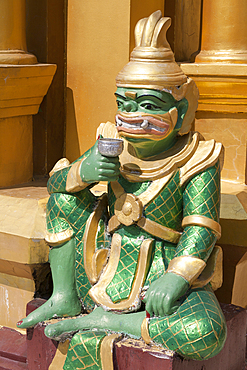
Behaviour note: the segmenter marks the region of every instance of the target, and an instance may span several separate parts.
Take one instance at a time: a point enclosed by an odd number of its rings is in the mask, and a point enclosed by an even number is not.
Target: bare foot
[[[37,309],[30,313],[28,316],[17,323],[17,328],[29,328],[34,326],[38,323],[47,320],[58,317],[70,316],[74,316],[80,314],[81,310],[81,304],[77,296],[71,296],[67,294],[64,296],[60,294],[55,294],[50,297],[50,299]]]
[[[62,320],[57,323],[48,325],[45,329],[45,335],[50,338],[57,340],[62,340],[70,336],[80,330],[91,329],[95,328],[100,329],[107,329],[109,325],[109,319],[113,314],[109,312],[105,312],[102,307],[97,307],[94,311],[87,315],[82,316],[75,319]]]

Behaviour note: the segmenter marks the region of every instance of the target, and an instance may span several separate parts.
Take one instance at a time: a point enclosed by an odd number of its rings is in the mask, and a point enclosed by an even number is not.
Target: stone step
[[[26,336],[15,330],[5,327],[1,327],[0,330],[0,370],[28,370],[27,361],[27,349]]]

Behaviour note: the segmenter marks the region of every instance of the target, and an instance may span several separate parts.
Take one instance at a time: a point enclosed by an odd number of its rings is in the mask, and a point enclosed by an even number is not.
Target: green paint
[[[78,315],[81,311],[81,305],[77,294],[74,270],[75,262],[75,244],[74,240],[71,240],[61,246],[50,250],[49,259],[52,272],[53,284],[53,293],[50,299],[37,309],[24,318],[18,328],[25,328],[32,327],[38,323],[55,317],[70,316]]]
[[[166,92],[151,89],[123,88],[117,88],[116,94],[115,92],[118,108],[118,113],[138,112],[140,116],[144,113],[153,115],[164,114],[173,108],[177,108],[178,112],[178,119],[175,127],[167,137],[159,140],[153,140],[145,138],[145,135],[138,134],[141,138],[131,138],[126,136],[125,139],[132,144],[138,157],[143,158],[151,157],[159,154],[171,148],[177,142],[177,134],[182,124],[184,116],[188,108],[188,103],[185,98],[178,102],[174,99],[172,95]],[[133,99],[124,95],[126,91],[136,92],[136,97]]]

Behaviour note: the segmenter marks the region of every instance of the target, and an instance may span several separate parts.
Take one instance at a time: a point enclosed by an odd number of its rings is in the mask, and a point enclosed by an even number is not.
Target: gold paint
[[[166,272],[171,272],[183,277],[191,286],[193,283],[203,271],[206,265],[206,263],[202,260],[198,258],[189,256],[179,256],[181,257],[177,257],[173,258],[171,262],[169,263],[168,268]]]
[[[178,242],[181,235],[181,233],[166,227],[148,219],[144,217],[142,217],[137,223],[138,226],[152,235],[162,239],[173,243],[177,243]]]
[[[147,318],[144,318],[144,319],[141,325],[141,334],[142,338],[146,344],[150,344],[152,341],[151,336],[150,338],[148,327],[149,327],[149,323]]]
[[[62,369],[64,365],[66,358],[70,342],[70,340],[68,339],[64,342],[59,342],[55,355],[55,356],[52,361],[52,362],[49,367],[49,370],[55,370]]]
[[[195,225],[209,228],[216,234],[218,239],[221,237],[221,228],[219,223],[207,217],[199,215],[191,215],[183,218],[182,225],[183,229],[184,228],[189,225]]]
[[[11,287],[18,287],[18,289],[28,291],[33,293],[35,289],[35,285],[33,280],[28,278],[25,278],[17,276],[6,274],[1,272],[0,275],[0,285],[3,285]]]
[[[247,291],[246,287],[247,275],[247,252],[245,252],[245,253],[237,264],[236,266],[235,273],[234,282],[232,290],[232,298],[231,302],[232,304],[240,306],[246,309],[247,307]]]
[[[166,33],[171,23],[171,18],[162,18],[161,11],[156,11],[148,18],[139,21],[136,26],[135,31],[136,46],[131,54],[130,61],[118,74],[116,78],[116,86],[133,87],[139,86],[146,87],[154,86],[161,91],[164,87],[169,87],[179,86],[187,82],[187,78],[175,62],[174,57],[166,38]]]
[[[195,81],[200,93],[198,104],[198,111],[207,112],[223,112],[234,113],[247,112],[247,91],[246,80],[247,68],[246,64],[235,64],[231,63],[227,64],[213,63],[182,63],[181,67],[185,73]]]
[[[113,215],[108,222],[108,231],[111,233],[113,233],[121,224],[117,218],[117,216],[115,215]]]
[[[133,194],[125,193],[120,196],[120,197],[116,199],[114,210],[116,216],[119,222],[127,226],[131,225],[135,222],[139,220],[142,214],[143,207],[141,202],[138,197]]]
[[[80,168],[83,161],[84,160],[80,161],[79,161],[73,164],[69,171],[67,176],[66,187],[66,191],[69,192],[77,192],[82,190],[88,187],[88,183],[82,181],[80,174]]]
[[[71,229],[67,229],[67,230],[57,233],[49,233],[48,231],[45,237],[45,241],[49,244],[47,245],[53,246],[55,247],[65,243],[66,242],[70,240],[73,236],[73,230]]]
[[[214,150],[211,156],[205,160],[201,163],[200,163],[193,168],[188,170],[188,172],[183,174],[183,176],[181,176],[181,182],[180,180],[181,185],[183,184],[190,178],[196,174],[212,166],[219,160],[220,164],[221,169],[222,168],[223,162],[223,151],[224,149],[221,143],[216,143],[215,146]],[[191,165],[195,165],[195,157],[193,161],[191,161]],[[205,147],[206,146],[208,142],[204,142],[206,143]],[[203,150],[202,151],[201,150],[203,156]],[[200,152],[199,150],[198,154],[198,156]]]
[[[56,70],[56,65],[52,64],[37,64],[35,65],[31,65],[19,66],[1,65],[0,72],[0,118],[15,117],[15,116],[32,115],[37,113],[41,102],[50,85]]]
[[[48,261],[49,248],[44,240],[46,232],[45,215],[45,210],[44,203],[41,201],[44,196],[44,191],[37,192],[37,189],[30,184],[30,187],[26,186],[22,189],[18,188],[9,190],[2,190],[3,196],[0,189],[0,259],[26,264],[31,264],[44,263]],[[18,194],[20,190],[22,190],[20,197]],[[45,189],[45,194],[48,195],[46,188]]]
[[[246,157],[247,119],[246,114],[237,114],[235,117],[224,114],[218,114],[216,118],[214,114],[211,116],[208,112],[207,114],[199,113],[195,125],[197,130],[201,131],[206,140],[214,137],[216,141],[221,141],[225,149],[224,164],[221,176],[224,180],[237,182],[236,183],[237,188],[242,183],[246,183],[247,178],[246,173]],[[217,126],[215,123],[217,119]]]
[[[21,117],[13,117],[0,119],[0,159],[1,157],[0,166],[0,187],[4,187],[14,185],[20,183],[31,181],[33,174],[33,139],[32,116],[23,116]],[[0,109],[0,116],[1,114],[1,107]]]
[[[96,282],[98,280],[101,273],[103,269],[106,264],[109,252],[109,250],[107,249],[103,249],[103,248],[98,250],[94,253],[92,262],[93,274],[96,278]]]
[[[139,301],[139,297],[140,289],[144,282],[146,277],[147,269],[147,264],[151,254],[153,239],[148,239],[143,241],[140,248],[139,257],[135,279],[133,283],[132,289],[129,298],[121,301],[117,303],[113,303],[109,297],[106,292],[106,288],[109,284],[113,278],[116,272],[120,255],[121,247],[121,236],[117,234],[114,234],[112,240],[110,257],[107,265],[97,284],[92,287],[89,292],[90,297],[98,304],[111,310],[124,312],[128,312],[134,309],[137,305]]]
[[[102,370],[114,370],[113,357],[113,349],[114,343],[122,338],[124,336],[121,334],[110,334],[103,338],[100,349],[100,355]]]
[[[17,276],[29,279],[33,279],[33,274],[32,276],[33,268],[36,267],[38,266],[36,265],[31,265],[23,264],[6,260],[0,260],[0,272],[3,273],[10,275]]]
[[[105,254],[101,255],[98,259],[96,255],[94,258],[95,250],[96,239],[98,228],[98,224],[104,210],[107,206],[107,196],[108,195],[104,194],[98,203],[96,208],[93,213],[92,212],[87,221],[85,230],[84,235],[84,247],[83,251],[84,255],[84,265],[85,271],[89,280],[91,284],[95,284],[98,280],[99,276],[97,274],[102,268],[106,261],[103,261],[102,258]],[[99,261],[100,265],[98,267],[93,264]]]
[[[114,193],[114,194],[117,199],[121,197],[121,196],[126,193],[125,192],[123,188],[118,181],[115,181],[111,182],[111,187]]]
[[[202,34],[201,47],[201,51],[196,58],[196,63],[203,63],[218,62],[227,63],[231,62],[236,63],[247,63],[247,27],[246,23],[247,5],[246,1],[236,0],[208,0],[203,2]]]
[[[196,150],[199,142],[199,133],[191,133],[185,136],[180,137],[176,145],[172,148],[168,150],[160,156],[156,156],[149,159],[143,160],[133,155],[128,151],[128,147],[125,147],[123,152],[120,156],[120,160],[122,164],[121,173],[124,177],[131,181],[140,181],[151,180],[153,181],[169,174],[186,163]]]
[[[125,96],[134,100],[135,100],[136,96],[137,93],[132,91],[126,91],[125,94]]]
[[[56,162],[56,163],[52,169],[49,173],[50,178],[55,172],[56,172],[60,170],[69,166],[70,164],[69,160],[66,158],[61,158],[60,160]]]
[[[148,188],[141,194],[138,197],[144,206],[151,202],[169,181],[173,174],[174,173],[171,173],[168,175],[153,181],[152,182]]]
[[[25,0],[17,0],[13,1],[7,0],[1,0],[0,5],[1,22],[0,25],[0,64],[25,64],[25,65],[38,63],[35,56],[27,52],[26,39],[26,26],[25,22],[26,18],[25,7]]]
[[[21,317],[25,317],[26,313],[26,305],[33,297],[35,290],[35,286],[34,281],[30,279],[26,279],[22,277],[16,276],[0,273],[0,303],[1,301],[0,310],[0,325],[1,325],[15,329],[16,327],[16,323]],[[26,330],[21,330],[22,334],[26,334]]]
[[[203,287],[204,286],[210,282],[213,290],[215,291],[220,288],[223,282],[223,253],[221,247],[217,246],[215,246],[208,260],[207,261],[206,266],[199,277],[193,282],[192,287],[195,288]]]

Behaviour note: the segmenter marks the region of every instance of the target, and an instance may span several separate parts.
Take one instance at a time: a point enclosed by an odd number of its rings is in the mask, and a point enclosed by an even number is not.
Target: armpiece
[[[82,181],[80,174],[80,168],[83,161],[84,160],[82,160],[73,164],[70,169],[67,176],[66,187],[66,191],[69,192],[77,192],[82,190],[86,188],[89,184],[85,182]]]
[[[181,257],[176,257],[172,259],[168,266],[168,268],[166,272],[171,272],[181,276],[182,277],[191,285],[193,284],[193,283],[198,277],[204,269],[206,265],[206,264],[202,259],[194,257],[188,256],[179,256]]]
[[[219,223],[207,217],[199,215],[192,215],[184,217],[184,218],[182,222],[182,227],[191,226],[195,225],[198,226],[206,227],[210,229],[214,232],[218,240],[221,236],[221,227]]]

